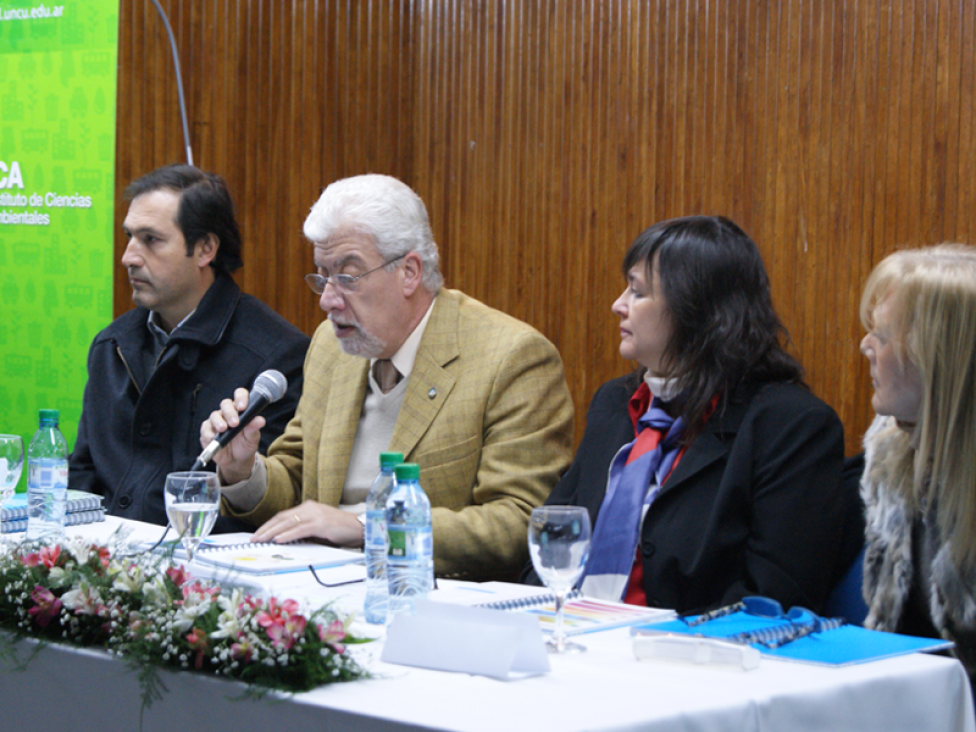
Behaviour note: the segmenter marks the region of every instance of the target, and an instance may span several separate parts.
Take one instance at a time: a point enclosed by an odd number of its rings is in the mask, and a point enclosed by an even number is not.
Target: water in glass
[[[563,606],[567,595],[581,576],[589,553],[591,534],[589,516],[585,508],[569,506],[543,506],[533,509],[529,522],[528,542],[532,563],[539,577],[554,594],[556,601],[556,616],[554,634],[547,642],[547,649],[554,654],[585,651],[585,646],[567,641],[563,625]]]
[[[219,513],[220,493],[217,476],[213,473],[199,471],[174,473],[169,474],[166,479],[164,495],[167,515],[173,528],[181,539],[189,560],[192,560],[194,551],[209,534]]]

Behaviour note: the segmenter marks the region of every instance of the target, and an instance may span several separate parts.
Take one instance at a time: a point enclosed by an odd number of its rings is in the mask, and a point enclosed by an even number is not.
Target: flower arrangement
[[[346,644],[364,642],[349,635],[345,622],[327,607],[304,615],[295,600],[260,599],[235,588],[189,578],[183,567],[173,564],[170,558],[145,553],[130,555],[81,540],[69,540],[57,545],[8,545],[0,550],[0,627],[18,637],[26,636],[84,646],[100,646],[138,666],[145,706],[161,695],[156,670],[160,665],[188,669],[241,680],[255,686],[251,690],[278,689],[292,692],[305,691],[324,684],[361,678],[368,674],[350,657]]]

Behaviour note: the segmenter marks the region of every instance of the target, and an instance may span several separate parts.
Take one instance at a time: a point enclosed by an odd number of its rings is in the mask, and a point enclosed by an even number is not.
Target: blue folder
[[[841,666],[877,660],[920,651],[930,652],[951,649],[955,644],[946,640],[918,637],[870,630],[857,626],[844,624],[840,627],[811,634],[789,642],[774,650],[758,643],[752,645],[764,655],[777,658],[830,666]],[[790,627],[789,620],[756,616],[740,611],[734,614],[712,620],[693,627],[679,619],[637,626],[632,629],[632,634],[656,635],[668,633],[726,639],[736,634],[767,628]]]

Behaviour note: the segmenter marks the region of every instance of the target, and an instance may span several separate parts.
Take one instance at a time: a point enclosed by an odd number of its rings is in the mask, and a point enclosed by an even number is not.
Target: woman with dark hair
[[[726,218],[697,216],[663,221],[644,231],[627,251],[622,268],[628,285],[611,309],[620,319],[621,355],[640,364],[638,372],[603,384],[590,404],[585,435],[570,469],[553,491],[547,503],[587,506],[594,526],[593,543],[581,587],[585,595],[694,612],[727,605],[749,595],[762,595],[817,611],[859,547],[850,547],[844,532],[857,531],[860,508],[856,494],[842,489],[843,429],[833,410],[810,393],[802,381],[802,367],[782,348],[786,333],[772,306],[769,282],[756,244],[735,224]],[[527,566],[525,580],[539,581]]]

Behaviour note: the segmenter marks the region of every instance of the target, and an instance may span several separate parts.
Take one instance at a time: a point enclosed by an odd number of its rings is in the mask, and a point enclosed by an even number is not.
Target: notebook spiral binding
[[[548,593],[549,594],[537,595],[516,599],[497,601],[480,604],[477,607],[489,609],[506,610],[518,610],[556,602],[556,598],[554,594]],[[566,594],[565,600],[569,601],[579,597],[581,593],[577,589]]]
[[[763,628],[747,632],[739,633],[728,637],[729,641],[748,644],[758,643],[773,649],[778,648],[790,642],[817,632],[828,631],[842,626],[845,622],[843,618],[823,618],[815,617],[813,622],[801,624],[792,623],[785,625]]]
[[[256,546],[260,546],[268,544],[274,544],[274,542],[244,542],[235,544],[210,544],[202,543],[197,548],[196,552],[214,552],[228,550],[245,550],[254,548]],[[278,546],[286,546],[290,543],[298,543],[296,542],[290,542],[285,544],[281,544]]]

